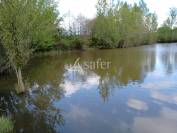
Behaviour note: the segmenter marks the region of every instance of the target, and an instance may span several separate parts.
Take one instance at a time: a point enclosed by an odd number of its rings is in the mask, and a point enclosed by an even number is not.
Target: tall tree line
[[[97,14],[96,19],[92,20],[94,24],[91,30],[92,46],[95,46],[101,48],[107,48],[126,47],[135,46],[147,44],[150,44],[156,41],[156,33],[158,24],[157,21],[157,15],[154,13],[149,12],[149,10],[146,5],[144,1],[142,0],[137,4],[132,5],[127,3],[128,2],[121,2],[119,1],[115,3],[113,1],[110,5],[106,0],[99,0],[97,6]]]

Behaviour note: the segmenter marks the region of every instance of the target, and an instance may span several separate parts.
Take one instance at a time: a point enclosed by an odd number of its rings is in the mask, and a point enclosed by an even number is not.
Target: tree
[[[90,30],[88,26],[89,22],[89,20],[87,18],[80,14],[81,15],[78,15],[76,19],[75,19],[73,23],[72,30],[75,34],[76,35],[84,36],[88,36],[90,32],[89,30]]]
[[[118,37],[118,33],[116,21],[114,13],[113,5],[111,6],[105,1],[107,0],[99,0],[97,6],[97,16],[94,20],[94,22],[91,32],[92,39],[93,45],[94,46],[101,48],[114,48],[119,39]]]
[[[170,8],[169,15],[169,17],[167,19],[164,23],[164,25],[168,26],[172,29],[173,29],[177,22],[177,8]]]
[[[150,13],[145,2],[141,0],[138,6],[138,4],[131,5],[126,2],[122,2],[118,1],[117,3],[113,2],[110,4],[107,3],[106,0],[99,0],[98,4],[97,5],[97,16],[94,20],[94,24],[92,28],[92,40],[94,47],[95,45],[101,48],[105,48],[126,47],[135,46],[152,43],[156,41],[156,33],[155,35],[157,28],[157,18],[156,14],[152,13]]]
[[[165,42],[172,42],[172,32],[171,28],[167,26],[162,26],[164,27],[160,27],[158,30],[158,41],[163,43],[163,42],[167,43]]]
[[[21,71],[24,65],[26,65],[29,60],[31,55],[35,50],[37,48],[43,45],[44,47],[53,42],[54,38],[54,37],[57,33],[56,28],[57,19],[56,8],[54,4],[53,0],[1,0],[0,7],[0,32],[1,44],[5,50],[6,52],[7,57],[11,66],[15,72],[18,82],[18,92],[23,92],[25,91],[25,87],[23,82],[22,73]]]
[[[108,6],[107,0],[98,0],[98,2],[96,6],[97,10],[97,16],[105,16],[107,12]]]
[[[3,72],[8,70],[10,66],[8,62],[8,60],[4,49],[0,43],[0,74],[4,73]]]
[[[147,16],[149,14],[149,10],[146,3],[145,4],[144,0],[140,0],[139,2],[139,6],[143,12],[144,16]]]
[[[146,16],[145,23],[146,27],[146,31],[148,39],[149,40],[147,40],[149,44],[155,43],[157,40],[157,26],[158,28],[157,15],[154,13],[150,13]]]
[[[158,30],[158,41],[161,42],[176,42],[177,40],[177,32],[176,28],[177,20],[177,8],[170,8],[169,14],[168,18],[164,21],[164,23]]]

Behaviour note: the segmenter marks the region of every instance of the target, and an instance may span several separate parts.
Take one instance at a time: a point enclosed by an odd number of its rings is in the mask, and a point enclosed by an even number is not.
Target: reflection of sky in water
[[[67,70],[64,75],[64,83],[60,84],[60,87],[65,90],[65,96],[70,96],[80,90],[85,90],[83,89],[88,90],[94,88],[94,87],[99,85],[99,76],[98,76],[94,74],[93,74],[89,76],[85,76],[83,72],[79,71],[77,71],[70,69],[71,70]]]
[[[127,105],[131,108],[138,110],[142,111],[140,110],[144,111],[147,111],[148,109],[148,107],[146,103],[140,100],[134,99],[129,99],[129,102],[128,100]]]
[[[66,123],[65,128],[61,131],[72,132],[79,132],[83,131],[85,133],[94,132],[92,133],[100,132],[105,133],[109,132],[114,133],[168,133],[177,133],[177,92],[176,90],[177,86],[176,57],[177,49],[174,49],[174,47],[163,47],[158,44],[155,48],[156,55],[155,57],[156,63],[153,71],[147,71],[143,81],[140,79],[141,81],[138,86],[130,81],[128,85],[122,87],[122,89],[118,86],[112,91],[108,101],[105,103],[99,98],[95,89],[99,88],[100,79],[99,75],[93,73],[89,76],[90,75],[83,75],[78,72],[71,72],[74,74],[67,74],[70,76],[75,74],[74,78],[68,77],[66,79],[67,71],[66,73],[64,82],[60,86],[64,88],[66,92],[65,94],[66,98],[59,104],[56,106],[67,108],[65,113]],[[83,92],[84,89],[90,92]]]
[[[177,131],[177,111],[169,108],[162,108],[158,116],[150,117],[135,117],[134,123],[132,128],[134,133],[176,133]]]

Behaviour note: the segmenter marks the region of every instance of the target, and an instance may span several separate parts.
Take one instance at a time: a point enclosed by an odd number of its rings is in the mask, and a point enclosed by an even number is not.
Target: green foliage
[[[13,123],[9,118],[1,117],[0,118],[0,133],[8,133],[12,132],[13,128]]]
[[[177,42],[177,28],[174,28],[172,32],[172,40],[173,42]]]
[[[82,50],[85,44],[85,42],[83,38],[78,37],[74,38],[74,40],[72,41],[73,45],[72,47],[74,48],[72,49],[78,49]]]
[[[158,41],[161,42],[172,42],[172,31],[170,27],[164,26],[165,27],[160,27],[158,30]]]
[[[94,47],[102,49],[113,48],[113,43],[110,39],[109,37],[101,36],[97,37],[92,37],[92,41],[91,46]]]
[[[18,88],[19,88],[18,92],[23,92],[25,91],[25,87],[23,81],[21,70],[22,69],[24,65],[26,65],[29,60],[32,53],[37,49],[43,48],[44,49],[48,49],[54,40],[54,38],[57,34],[57,25],[58,19],[57,21],[56,7],[53,0],[1,0],[0,5],[0,40],[1,44],[5,51],[9,62],[16,74],[18,82]]]
[[[162,43],[177,42],[177,26],[176,28],[177,20],[177,8],[170,8],[169,15],[167,19],[165,21],[163,25],[163,26],[158,29],[158,41]]]
[[[81,50],[85,48],[83,47],[87,47],[89,44],[88,39],[83,37],[75,36],[69,36],[71,37],[66,37],[62,39],[61,40],[59,43],[58,47],[60,48],[58,49],[67,50],[72,50],[76,49],[77,50]]]
[[[126,47],[135,46],[153,43],[156,41],[157,21],[157,17],[155,13],[150,13],[149,10],[143,0],[141,0],[139,5],[135,4],[132,6],[125,2],[119,2],[116,4],[110,5],[104,0],[99,0],[98,4],[97,5],[97,16],[94,20],[94,23],[92,27],[92,36],[91,34],[92,42],[92,46],[94,46],[100,48],[107,48]]]
[[[116,23],[113,9],[109,8],[109,6],[106,2],[105,0],[99,0],[97,7],[97,17],[94,22],[94,24],[92,28],[92,44],[99,48],[113,48],[116,42],[118,42],[119,38],[117,37],[118,33],[117,27],[117,23]]]
[[[177,42],[177,28],[171,29],[170,27],[164,26],[162,28],[161,26],[158,30],[158,42],[164,43],[168,43]]]
[[[10,67],[9,62],[7,58],[7,56],[4,49],[0,43],[0,74],[1,74],[8,71]]]
[[[0,4],[0,32],[1,42],[5,50],[6,50],[7,56],[13,68],[20,68],[24,66],[28,61],[33,51],[41,47],[46,48],[47,48],[51,45],[54,40],[54,35],[57,34],[56,29],[56,25],[55,23],[57,19],[57,16],[55,12],[55,5],[54,5],[52,0],[2,0]]]

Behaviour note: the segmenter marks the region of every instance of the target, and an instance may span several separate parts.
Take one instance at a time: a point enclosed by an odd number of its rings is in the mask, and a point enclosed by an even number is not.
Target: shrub
[[[84,49],[85,46],[88,46],[89,41],[88,40],[88,39],[80,37],[66,37],[68,38],[61,39],[59,43],[59,45],[57,45],[57,49],[58,48],[62,50],[71,50],[76,49],[80,50]]]
[[[88,45],[88,43],[87,39],[81,38],[82,37],[77,37],[73,39],[72,42],[72,48],[75,49],[80,49],[80,50],[84,49],[84,46]]]
[[[92,38],[92,42],[91,46],[93,46],[97,48],[103,49],[108,48],[113,48],[114,46],[113,40],[112,42],[111,39],[107,38],[109,37],[105,38],[107,37],[102,37],[98,38],[94,37]]]

